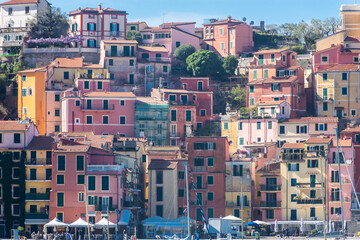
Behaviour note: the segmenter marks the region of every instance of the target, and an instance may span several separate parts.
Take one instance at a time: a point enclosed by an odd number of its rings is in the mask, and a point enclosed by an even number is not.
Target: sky
[[[323,19],[331,17],[339,17],[339,11],[341,4],[354,4],[354,0],[125,0],[78,0],[74,1],[68,0],[48,0],[54,7],[58,7],[64,12],[68,13],[79,8],[92,7],[96,7],[101,3],[103,8],[107,7],[128,12],[127,22],[144,21],[150,26],[157,26],[165,22],[196,21],[198,26],[203,25],[203,20],[211,18],[224,19],[230,16],[235,19],[242,20],[245,16],[248,23],[253,20],[256,26],[261,20],[265,21],[265,25],[273,24],[294,23],[304,20],[308,22],[312,19]],[[360,0],[356,1],[360,4]]]

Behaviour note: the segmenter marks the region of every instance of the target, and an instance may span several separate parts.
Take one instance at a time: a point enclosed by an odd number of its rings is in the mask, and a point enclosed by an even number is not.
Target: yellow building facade
[[[33,140],[29,147],[26,150],[26,154],[27,158],[25,162],[26,179],[25,182],[26,189],[25,196],[25,228],[27,232],[35,232],[43,230],[43,225],[48,222],[48,218],[50,197],[50,193],[52,182],[52,148],[53,140],[51,137],[43,136],[36,136]]]
[[[304,231],[311,231],[311,224],[321,223],[326,217],[326,203],[324,203],[324,199],[326,192],[326,186],[327,176],[326,172],[327,160],[326,156],[331,142],[331,138],[310,138],[304,143],[287,143],[283,145],[281,156],[281,178],[282,186],[281,197],[282,221],[304,221]]]
[[[319,71],[315,74],[316,84],[316,91],[317,113],[318,116],[325,116],[330,117],[335,116],[339,117],[356,118],[360,116],[360,104],[359,102],[360,98],[359,94],[360,78],[360,74],[357,64],[341,64]]]
[[[232,113],[227,113],[227,115],[223,115],[222,117],[221,128],[221,136],[225,136],[227,137],[229,142],[231,142],[229,149],[230,152],[237,152],[238,132],[238,117],[236,112]],[[225,123],[227,125],[224,127]]]

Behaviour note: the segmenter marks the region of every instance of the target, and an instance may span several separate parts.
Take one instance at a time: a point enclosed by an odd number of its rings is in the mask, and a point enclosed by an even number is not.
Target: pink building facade
[[[66,97],[62,99],[62,126],[63,132],[87,132],[91,131],[98,135],[108,134],[122,136],[134,136],[134,110],[136,97],[133,93],[127,92],[90,92],[82,95],[74,94],[70,94]]]
[[[118,219],[115,210],[121,210],[121,206],[123,194],[123,189],[121,179],[121,175],[123,171],[123,165],[114,165],[113,154],[110,152],[63,139],[53,152],[52,190],[50,196],[50,200],[49,219],[56,217],[66,223],[71,223],[75,221],[81,216],[85,220],[86,212],[86,202],[88,205],[89,219],[92,224],[102,219],[104,213],[109,210],[109,218],[111,222],[117,223]]]

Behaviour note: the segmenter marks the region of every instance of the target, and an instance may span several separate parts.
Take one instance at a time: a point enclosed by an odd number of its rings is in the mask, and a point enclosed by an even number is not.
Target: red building
[[[217,218],[225,216],[225,171],[226,167],[225,162],[229,160],[229,143],[226,137],[191,137],[186,139],[188,155],[189,174],[190,198],[190,218],[197,220],[195,221],[203,222],[200,205],[202,207],[205,218]]]
[[[304,70],[299,66],[297,66],[296,53],[287,49],[282,49],[278,50],[265,50],[254,53],[254,60],[250,63],[249,77],[249,81],[247,85],[247,107],[254,107],[263,102],[267,102],[284,100],[290,104],[290,117],[295,118],[305,114],[306,112],[306,98],[304,86]]]

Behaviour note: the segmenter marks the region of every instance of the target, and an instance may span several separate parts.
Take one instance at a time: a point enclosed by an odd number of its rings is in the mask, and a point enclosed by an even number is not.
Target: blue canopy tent
[[[175,234],[179,237],[184,238],[182,237],[186,237],[187,233],[187,218],[185,217],[181,217],[171,220],[167,220],[167,219],[156,216],[155,217],[151,217],[142,221],[142,225],[144,226],[147,238],[154,238],[157,236],[155,235],[160,235],[164,236],[166,235],[171,236]],[[191,219],[190,220],[190,224],[193,224],[195,221]]]

